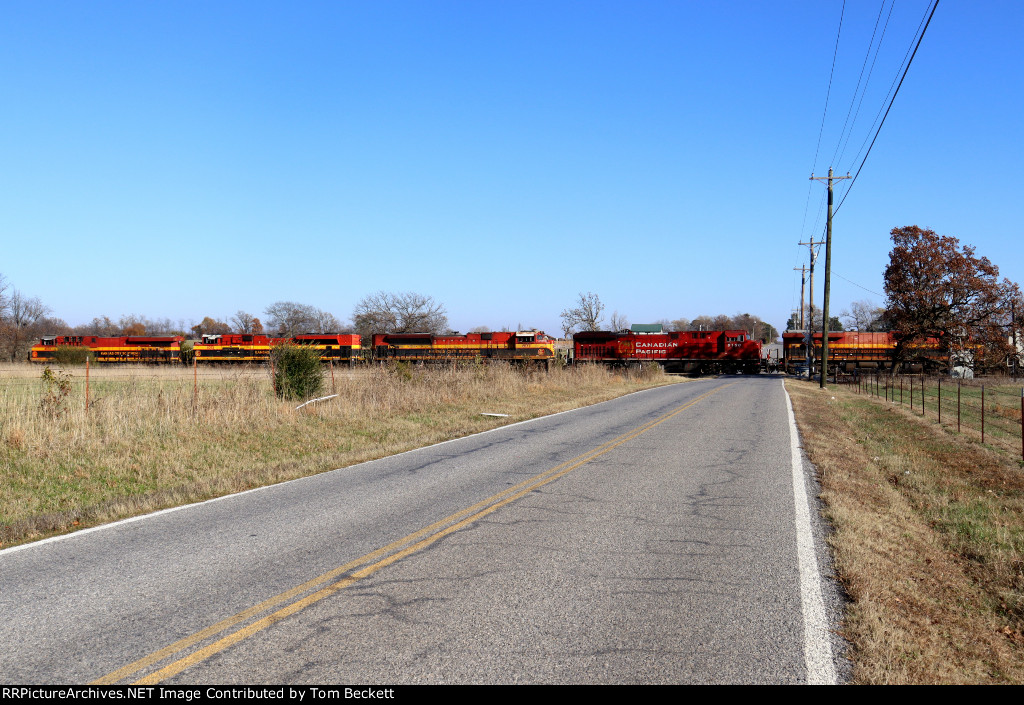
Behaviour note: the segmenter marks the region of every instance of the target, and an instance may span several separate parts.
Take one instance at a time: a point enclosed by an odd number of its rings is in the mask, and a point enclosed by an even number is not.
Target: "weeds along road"
[[[7,682],[336,683],[491,682],[738,682],[761,683],[828,682],[836,678],[830,638],[836,601],[815,571],[822,543],[803,533],[795,491],[805,489],[806,464],[793,461],[786,399],[780,378],[730,377],[673,385],[330,473],[0,552],[0,680]]]

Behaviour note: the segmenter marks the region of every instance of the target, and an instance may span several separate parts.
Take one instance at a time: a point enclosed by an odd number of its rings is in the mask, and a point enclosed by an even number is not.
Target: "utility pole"
[[[806,362],[808,371],[807,376],[808,381],[812,380],[813,357],[813,335],[814,331],[813,308],[813,297],[814,291],[813,287],[815,262],[819,253],[814,246],[820,246],[824,241],[815,242],[812,236],[809,242],[801,242],[797,244],[809,246],[809,258],[810,262],[809,271],[809,309],[807,323],[805,330]]]
[[[1011,322],[1012,344],[1012,378],[1016,380],[1018,372],[1018,366],[1019,354],[1017,334],[1017,327],[1015,313],[1015,300],[1011,299]]]
[[[830,167],[827,179],[828,195],[828,204],[826,234],[826,263],[823,305],[823,323],[822,362],[819,387],[824,389],[826,385],[828,362],[829,305],[830,294],[831,252],[833,205],[833,180],[852,179],[849,173],[844,177],[834,177],[832,168]],[[811,180],[826,180],[826,177],[815,177],[812,172]]]
[[[805,265],[801,265],[799,269],[794,267],[794,271],[802,271],[801,290],[801,298],[799,320],[799,326],[801,330],[805,330],[804,311],[806,276],[807,269]]]

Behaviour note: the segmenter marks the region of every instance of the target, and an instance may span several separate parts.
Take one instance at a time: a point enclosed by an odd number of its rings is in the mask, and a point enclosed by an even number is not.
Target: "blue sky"
[[[0,234],[4,244],[0,270],[22,293],[39,297],[72,326],[98,315],[181,319],[228,318],[241,308],[257,316],[278,299],[312,304],[347,320],[359,298],[376,291],[417,291],[445,303],[453,328],[535,326],[558,332],[560,311],[589,290],[632,322],[750,312],[781,328],[799,302],[800,274],[808,249],[795,243],[823,233],[825,188],[807,177],[856,169],[856,158],[928,7],[928,0],[897,1],[845,151],[843,129],[880,9],[890,1],[848,0],[827,110],[825,104],[843,1],[795,2],[396,2],[7,2],[0,30]],[[1024,282],[1016,172],[1024,154],[1019,129],[1024,106],[1024,3],[943,0],[863,171],[834,222],[832,309],[880,296],[892,227],[917,224],[974,245],[1014,281]]]

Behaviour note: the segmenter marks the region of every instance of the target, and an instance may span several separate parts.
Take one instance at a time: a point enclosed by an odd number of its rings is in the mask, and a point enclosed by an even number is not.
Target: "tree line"
[[[15,361],[26,359],[33,344],[44,335],[87,335],[103,337],[179,335],[198,340],[204,335],[233,333],[258,334],[287,338],[302,334],[356,333],[368,337],[371,333],[424,332],[438,334],[450,332],[445,307],[430,296],[409,292],[378,292],[364,297],[355,305],[350,321],[342,321],[332,313],[312,305],[291,301],[278,301],[266,307],[261,318],[241,309],[225,321],[207,315],[198,323],[167,318],[153,319],[137,314],[126,314],[115,320],[105,315],[95,317],[87,323],[72,326],[62,319],[51,316],[52,310],[37,297],[29,297],[11,286],[5,277],[0,273],[0,359]]]

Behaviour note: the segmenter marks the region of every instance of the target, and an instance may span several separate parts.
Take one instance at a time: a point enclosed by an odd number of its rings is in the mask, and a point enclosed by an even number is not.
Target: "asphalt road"
[[[793,490],[815,492],[806,462],[793,458],[786,399],[779,377],[730,377],[673,385],[338,471],[0,552],[0,680],[7,683],[143,682],[196,683],[794,683],[835,681],[837,644],[831,633],[839,603],[831,582],[816,573],[825,556],[814,506],[802,530]]]

